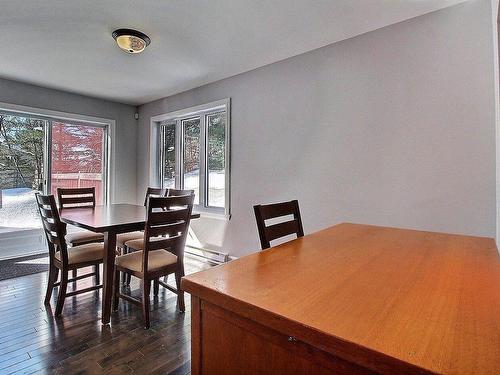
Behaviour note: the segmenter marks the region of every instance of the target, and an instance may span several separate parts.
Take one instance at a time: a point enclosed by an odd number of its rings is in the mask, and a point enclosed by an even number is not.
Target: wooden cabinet
[[[341,224],[287,243],[184,278],[181,286],[192,295],[192,374],[315,374],[491,374],[500,375],[500,260],[494,240],[487,238],[472,237],[352,224]]]
[[[292,375],[315,374],[319,375],[328,374],[372,374],[370,370],[364,369],[301,341],[294,337],[257,323],[204,301],[196,302],[192,301],[192,306],[198,306],[200,310],[191,312],[199,316],[200,325],[199,336],[193,337],[192,345],[200,345],[194,352],[200,356],[197,361],[192,358],[197,367],[192,369],[192,374],[253,374],[287,374]],[[197,296],[191,298],[197,301]]]

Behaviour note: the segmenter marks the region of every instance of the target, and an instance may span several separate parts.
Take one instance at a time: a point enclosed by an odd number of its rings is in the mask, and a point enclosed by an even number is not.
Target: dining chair
[[[297,199],[291,201],[265,205],[255,205],[254,209],[262,250],[266,249],[271,247],[270,242],[283,237],[294,234],[299,238],[304,236],[304,234],[299,207]],[[279,222],[266,226],[266,220],[276,219],[291,215],[293,215],[293,219]]]
[[[137,238],[131,239],[126,242],[124,248],[126,248],[128,252],[139,251],[143,250],[144,246],[144,232],[140,231],[141,235]],[[195,195],[194,190],[165,189],[166,196],[186,196]],[[126,283],[128,286],[130,283],[130,276],[129,274]],[[149,195],[146,194],[145,205],[146,207]],[[158,282],[155,282],[155,292],[158,288]],[[150,190],[155,188],[148,188],[148,193]],[[165,277],[164,281],[167,282],[167,277]],[[160,195],[159,193],[155,195]]]
[[[42,195],[36,192],[36,198],[37,204],[48,246],[49,252],[49,274],[47,288],[44,302],[46,305],[50,304],[53,287],[60,286],[58,295],[55,314],[57,316],[61,315],[65,299],[67,297],[96,290],[102,288],[102,284],[100,284],[98,274],[95,270],[99,270],[99,265],[103,262],[104,248],[103,243],[90,243],[69,247],[67,245],[66,238],[66,224],[61,222],[55,199],[53,195]],[[80,290],[74,290],[71,292],[67,292],[67,284],[82,279],[94,276],[94,285]],[[68,274],[70,270],[72,271],[89,266],[94,266],[94,272],[69,279]],[[57,281],[59,272],[61,272],[60,282]]]
[[[137,246],[134,252],[116,257],[115,264],[113,309],[117,310],[120,297],[132,303],[142,306],[143,320],[146,329],[150,327],[149,311],[150,307],[150,296],[151,282],[154,280],[167,289],[177,294],[177,301],[180,312],[185,312],[184,294],[180,287],[180,282],[184,274],[184,250],[194,199],[194,194],[172,197],[150,197],[147,204],[147,214],[143,239],[136,242],[142,242],[142,246]],[[120,272],[124,272],[142,280],[142,300],[120,293]],[[176,288],[169,285],[158,279],[167,275],[175,273]],[[155,295],[159,291],[155,290]]]
[[[125,242],[136,239],[143,238],[144,233],[141,231],[136,231],[132,232],[119,234],[118,233],[116,243],[118,248],[119,248],[126,253]],[[147,207],[147,202],[150,196],[155,196],[153,195],[161,196],[165,196],[167,189],[159,188],[148,187],[146,193],[144,201],[144,206]]]
[[[77,188],[61,188],[57,187],[57,195],[59,207],[59,210],[81,208],[92,208],[96,206],[95,191],[95,187]],[[66,242],[69,243],[71,247],[85,244],[103,242],[104,238],[104,234],[83,230],[77,232],[66,234]],[[99,272],[99,267],[96,267],[94,271],[96,274],[98,284],[100,277]],[[77,278],[77,270],[75,269],[72,276]]]
[[[121,255],[128,254],[129,250],[125,244],[125,243],[129,241],[143,238],[144,234],[142,231],[132,231],[134,232],[122,233],[117,235],[116,244],[117,249],[121,252]],[[160,188],[148,187],[145,195],[144,204],[145,208],[147,205],[147,203],[150,196],[166,196],[167,189]],[[123,282],[129,285],[130,283],[130,276],[123,278]]]
[[[95,194],[95,187],[90,187],[88,188],[57,188],[57,193],[59,208],[60,210],[65,209],[84,208],[86,207],[90,208],[95,207],[96,203]],[[101,233],[96,233],[89,231],[81,231],[74,233],[66,234],[66,240],[71,246],[104,241],[104,235]]]
[[[195,195],[194,190],[185,190],[169,188],[170,189],[166,189],[165,196],[176,196],[191,195]],[[136,248],[142,248],[142,237],[138,238],[130,239],[131,242],[127,245],[124,247],[129,251],[136,251]],[[159,286],[159,281],[155,279],[154,286],[155,296],[158,292]],[[131,278],[129,274],[125,279],[126,285],[130,285]],[[167,283],[168,279],[168,274],[163,279],[164,283]],[[146,198],[145,204],[146,206],[147,196]]]

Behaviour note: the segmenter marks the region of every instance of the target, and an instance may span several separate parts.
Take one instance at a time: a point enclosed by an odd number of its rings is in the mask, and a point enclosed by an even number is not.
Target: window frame
[[[96,122],[66,119],[53,117],[48,120],[48,126],[46,136],[47,164],[47,174],[45,186],[47,193],[50,193],[52,189],[52,178],[49,174],[52,168],[53,152],[53,143],[52,139],[53,123],[60,123],[64,125],[71,125],[93,127],[103,129],[102,152],[103,152],[102,167],[103,171],[102,176],[102,184],[103,188],[102,197],[102,205],[108,205],[110,202],[110,180],[109,176],[110,172],[110,125]]]
[[[114,170],[114,152],[115,120],[85,115],[75,114],[20,105],[2,102],[0,102],[0,111],[5,114],[16,116],[29,117],[45,120],[44,159],[45,168],[43,185],[44,193],[49,194],[51,189],[51,178],[50,173],[52,161],[52,123],[55,122],[65,123],[104,128],[103,147],[103,205],[107,205],[111,203],[114,197],[113,190],[114,186],[113,182]]]
[[[231,178],[230,157],[230,152],[231,146],[230,141],[231,125],[230,98],[225,99],[153,117],[151,119],[151,123],[156,129],[157,139],[156,146],[158,151],[157,155],[156,170],[157,182],[159,186],[164,187],[164,155],[165,127],[175,125],[175,189],[184,189],[184,130],[183,121],[199,117],[200,119],[200,163],[199,186],[199,204],[194,206],[195,210],[207,216],[230,218],[230,198],[231,194],[230,185]],[[220,112],[226,112],[224,161],[225,179],[225,192],[224,207],[209,206],[208,197],[209,180],[208,175],[208,124],[207,117]]]

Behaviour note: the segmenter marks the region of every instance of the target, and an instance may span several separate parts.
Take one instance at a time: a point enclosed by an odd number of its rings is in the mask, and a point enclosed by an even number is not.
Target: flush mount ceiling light
[[[112,35],[120,49],[130,54],[134,54],[142,52],[151,42],[149,37],[143,33],[132,29],[118,29],[113,31]]]

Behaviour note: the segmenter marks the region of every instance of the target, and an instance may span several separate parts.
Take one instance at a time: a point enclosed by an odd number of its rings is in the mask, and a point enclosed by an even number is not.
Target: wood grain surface
[[[188,292],[204,301],[297,339],[348,361],[382,373],[399,372],[426,372],[458,374],[500,374],[500,259],[493,239],[344,223],[284,244],[184,278],[182,286]]]

